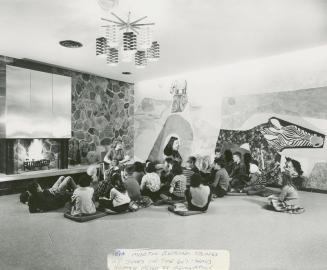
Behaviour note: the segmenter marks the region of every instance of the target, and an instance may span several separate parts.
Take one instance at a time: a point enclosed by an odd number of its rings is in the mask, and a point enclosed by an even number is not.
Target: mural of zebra
[[[268,123],[270,126],[266,128],[263,128],[261,132],[268,143],[272,147],[277,151],[280,152],[284,149],[289,148],[322,148],[324,144],[325,135],[313,131],[275,117],[269,119]]]

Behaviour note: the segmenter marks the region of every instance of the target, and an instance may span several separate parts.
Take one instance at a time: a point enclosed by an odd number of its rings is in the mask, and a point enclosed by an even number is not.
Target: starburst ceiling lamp
[[[146,16],[133,21],[130,20],[130,12],[129,12],[127,20],[125,21],[116,15],[115,13],[111,12],[111,14],[118,20],[114,20],[103,18],[100,19],[104,21],[111,23],[108,25],[104,25],[106,33],[106,41],[105,52],[107,55],[107,60],[108,64],[112,62],[111,59],[110,53],[115,52],[115,64],[116,64],[116,59],[119,59],[119,57],[116,53],[119,52],[121,60],[124,62],[131,62],[134,57],[136,66],[145,66],[147,62],[147,50],[151,50],[151,58],[157,60],[159,57],[159,46],[158,42],[152,42],[152,31],[149,26],[154,25],[154,23],[139,23],[143,20],[148,17]],[[120,43],[118,37],[119,31],[123,31],[121,42]],[[111,51],[109,50],[113,48],[117,49],[117,51],[113,50]],[[101,50],[99,48],[99,53],[96,54],[100,55]]]

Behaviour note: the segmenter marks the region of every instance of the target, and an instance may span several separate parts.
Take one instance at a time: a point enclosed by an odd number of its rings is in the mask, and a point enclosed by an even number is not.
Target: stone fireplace
[[[0,150],[1,154],[0,161],[0,173],[11,174],[19,174],[24,172],[41,170],[62,169],[68,168],[68,139],[2,139],[0,142]]]

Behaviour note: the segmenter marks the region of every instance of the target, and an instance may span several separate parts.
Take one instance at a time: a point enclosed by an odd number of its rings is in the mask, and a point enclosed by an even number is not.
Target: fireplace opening
[[[19,174],[24,172],[41,170],[64,169],[68,167],[68,139],[6,139],[0,141],[0,147],[5,154],[0,163],[0,172],[7,174]]]
[[[58,163],[59,163],[60,149],[59,142],[55,140],[51,139],[31,139],[33,140],[25,139],[17,139],[14,145],[14,169],[16,173],[20,173],[25,171],[36,170],[50,169],[59,168]]]

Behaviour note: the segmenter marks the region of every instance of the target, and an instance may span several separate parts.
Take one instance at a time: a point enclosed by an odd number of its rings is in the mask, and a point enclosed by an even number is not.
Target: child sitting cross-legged
[[[156,172],[155,164],[151,162],[148,162],[146,167],[145,169],[146,173],[142,178],[141,184],[140,186],[142,195],[150,197],[153,201],[157,201],[159,198],[160,192],[159,192],[161,185],[160,177],[159,176]]]
[[[280,193],[278,196],[272,195],[268,197],[268,201],[269,205],[273,207],[273,209],[279,212],[284,212],[293,214],[304,213],[304,208],[299,205],[299,195],[295,186],[292,180],[297,177],[302,175],[303,171],[302,171],[300,163],[298,161],[288,158],[287,157],[287,161],[285,165],[283,176],[283,185]]]
[[[265,177],[263,177],[260,170],[258,166],[258,162],[255,160],[250,161],[249,176],[250,180],[249,181],[244,188],[239,192],[243,192],[248,194],[246,195],[263,195],[265,191],[266,187],[266,182]]]
[[[166,158],[164,162],[163,170],[161,171],[160,176],[161,185],[160,192],[163,193],[167,193],[169,190],[171,182],[174,176],[172,173],[172,169],[174,162],[172,158]]]
[[[104,197],[108,196],[109,193],[113,186],[112,183],[111,179],[114,174],[120,174],[119,162],[117,159],[113,159],[111,163],[110,164],[110,168],[104,172],[104,180],[99,182],[98,186],[95,188],[94,197],[96,201],[100,198],[98,197]]]
[[[181,166],[180,163],[176,162],[174,162],[172,169],[172,173],[174,176],[174,177],[171,182],[169,192],[169,196],[174,200],[180,200],[185,198],[186,184],[187,180],[185,175],[183,175],[183,171]]]
[[[85,215],[92,214],[96,213],[96,210],[95,205],[92,198],[93,198],[94,189],[90,186],[91,181],[92,181],[91,177],[87,175],[83,175],[79,181],[79,186],[81,187],[76,188],[72,196],[72,202],[71,215]]]
[[[124,168],[123,174],[123,178],[124,184],[126,188],[127,192],[129,196],[132,201],[137,201],[141,199],[141,195],[140,186],[133,173],[134,171],[134,167],[133,165],[129,165]]]
[[[144,175],[144,164],[140,162],[136,161],[135,163],[134,161],[133,168],[133,176],[139,184],[141,184],[142,178]]]
[[[117,213],[126,212],[129,208],[129,204],[131,200],[129,196],[120,174],[114,174],[111,179],[113,186],[114,187],[110,190],[110,194],[109,198],[105,197],[100,197],[99,200],[99,208],[102,209],[108,209]]]
[[[202,184],[203,179],[202,179],[201,175],[196,173],[191,176],[190,189],[186,190],[185,194],[188,204],[188,210],[193,211],[206,211],[208,208],[209,204],[211,200],[211,196],[210,187]]]
[[[199,171],[197,167],[195,166],[196,158],[192,156],[191,157],[190,156],[186,162],[186,165],[184,169],[183,170],[183,174],[186,178],[186,183],[187,189],[190,185],[190,181],[191,177],[194,173],[199,173]]]
[[[221,158],[215,158],[214,163],[214,168],[216,171],[214,180],[212,184],[212,188],[213,192],[215,195],[215,197],[221,198],[225,196],[229,187],[230,179],[230,178],[225,168],[224,169],[225,164],[223,159]]]

